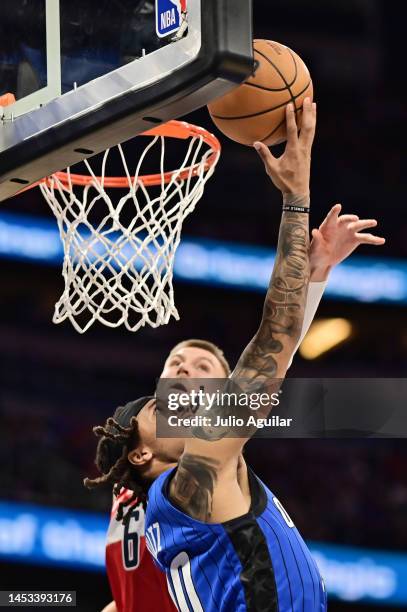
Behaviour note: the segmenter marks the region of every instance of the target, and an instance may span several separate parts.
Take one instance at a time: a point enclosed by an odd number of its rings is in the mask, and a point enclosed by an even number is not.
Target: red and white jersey
[[[144,530],[145,522],[145,513],[142,505],[135,500],[125,510],[132,513],[126,526],[115,519],[119,503],[130,497],[133,492],[123,489],[119,497],[114,500],[107,537],[106,552],[106,564],[109,581],[118,612],[177,612],[168,592],[165,574],[161,572],[155,564],[145,544]]]

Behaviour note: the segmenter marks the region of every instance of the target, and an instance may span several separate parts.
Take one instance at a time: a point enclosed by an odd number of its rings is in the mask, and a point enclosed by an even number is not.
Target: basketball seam
[[[292,102],[293,100],[296,116],[298,112],[302,110],[297,108],[296,101],[298,97],[297,95],[295,98],[293,96]],[[287,48],[290,54],[291,55],[296,66],[297,68],[297,63],[295,58],[292,52],[289,48]],[[309,84],[312,84],[312,78],[310,78]],[[292,93],[290,88],[289,87],[290,93]],[[303,91],[302,93],[304,93]]]
[[[308,87],[313,83],[311,77],[306,88],[295,97],[292,95],[291,86],[287,82],[283,74],[279,72],[278,68],[269,60],[268,61],[274,66],[276,70],[280,73],[281,77],[286,84],[291,97],[292,103],[293,101],[296,116],[297,118],[297,114],[302,111],[302,109],[298,109],[296,103],[296,99],[304,93]],[[267,140],[281,128],[285,121],[285,117],[281,123],[268,134],[261,140],[263,142]],[[291,56],[294,62],[296,69],[296,76],[298,72],[298,68],[296,60],[291,50],[287,46],[287,49]],[[294,81],[292,84],[294,84],[296,79]]]
[[[273,92],[281,92],[286,90],[287,88],[288,87],[278,88],[280,89],[275,88],[275,89],[263,87],[264,86],[257,85],[253,83],[249,83],[247,82],[243,84],[245,85],[254,88],[259,89],[264,91]]]
[[[295,103],[295,99],[292,92],[291,88],[295,81],[291,84],[289,84],[282,73],[276,65],[269,59],[268,60],[273,66],[277,72],[281,77],[286,85],[287,88],[291,98],[291,102],[294,104],[295,112],[297,112],[297,107]],[[297,71],[297,64],[290,50],[287,48],[292,58],[293,58],[296,69]],[[302,91],[299,95],[301,95]]]
[[[286,86],[289,90],[291,95],[292,95],[291,88],[295,83],[297,79],[298,73],[298,68],[297,63],[290,49],[287,48],[288,51],[294,63],[295,69],[295,73],[293,81],[290,84],[287,80],[276,64],[269,58],[265,55],[263,55],[260,51],[260,55],[262,55],[266,61],[270,63],[278,74],[279,74]]]
[[[268,88],[250,83],[244,83],[255,87],[263,89],[266,91],[282,91],[293,86],[297,78],[298,74],[298,67],[295,59],[290,50],[287,48],[293,60],[295,68],[295,74],[292,82],[288,83],[284,76],[273,62],[264,54],[260,51],[254,47],[254,51],[258,53],[264,59],[273,67],[282,79],[286,87],[276,89]]]
[[[288,88],[290,95],[291,100],[286,101],[283,103],[269,109],[264,110],[253,114],[241,116],[227,117],[216,115],[211,113],[212,118],[228,121],[247,119],[265,114],[272,111],[276,110],[285,106],[291,101],[293,102],[295,107],[296,107],[295,103],[296,99],[302,95],[308,88],[312,82],[311,78],[306,87],[295,96],[293,96],[291,90]],[[296,108],[296,112],[301,109]]]
[[[284,118],[271,132],[261,139],[261,143],[262,141],[263,143],[276,133],[283,125],[285,123],[286,119]],[[301,108],[300,110],[299,108],[298,112],[302,112]]]
[[[273,66],[276,71],[281,77],[284,82],[285,83],[291,97],[291,101],[294,106],[296,115],[298,111],[296,103],[296,97],[294,97],[291,88],[295,82],[296,78],[291,84],[288,83],[285,77],[276,65],[266,56],[265,59]],[[296,68],[296,76],[297,74],[298,68],[296,60],[291,51],[287,46],[287,49],[293,60]],[[307,89],[305,88],[297,97]],[[311,83],[311,78],[310,81]]]
[[[262,138],[261,142],[265,142],[267,140],[272,136],[282,127],[285,122],[285,117],[272,131],[263,138]]]

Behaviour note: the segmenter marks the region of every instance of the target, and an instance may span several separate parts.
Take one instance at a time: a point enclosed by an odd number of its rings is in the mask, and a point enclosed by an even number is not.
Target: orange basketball
[[[303,102],[306,97],[313,98],[313,86],[310,74],[304,62],[294,51],[279,43],[266,40],[254,40],[254,50],[255,68],[254,73],[246,82],[223,97],[212,102],[208,106],[211,117],[218,129],[234,141],[251,146],[256,141],[261,141],[267,145],[273,145],[283,142],[286,138],[285,109],[288,102],[293,102],[296,110],[297,123],[300,128]]]

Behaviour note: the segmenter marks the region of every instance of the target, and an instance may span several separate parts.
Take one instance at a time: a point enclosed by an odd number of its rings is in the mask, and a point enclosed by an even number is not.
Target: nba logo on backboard
[[[186,11],[186,0],[156,0],[156,32],[159,37],[165,37],[171,34],[173,34],[179,31],[181,27],[183,19],[183,15]]]

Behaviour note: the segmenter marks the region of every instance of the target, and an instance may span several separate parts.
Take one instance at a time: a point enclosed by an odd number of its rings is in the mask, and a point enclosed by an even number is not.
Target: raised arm
[[[287,211],[282,214],[276,259],[264,305],[263,314],[258,331],[241,356],[230,379],[250,379],[250,388],[266,387],[272,379],[284,377],[292,354],[298,342],[301,332],[309,281],[309,259],[308,255],[309,243],[308,216],[306,212],[295,212]],[[285,196],[285,202],[295,202],[295,206],[301,206],[304,211],[309,209],[309,196]]]
[[[295,354],[311,325],[328,282],[330,272],[339,264],[345,260],[361,245],[381,246],[385,244],[385,238],[369,233],[364,233],[365,229],[377,227],[377,219],[360,219],[356,214],[341,214],[342,204],[336,204],[330,210],[318,229],[312,229],[312,241],[310,247],[310,280],[301,336],[292,356],[288,367],[290,367]]]
[[[274,184],[283,193],[283,209],[276,257],[259,327],[254,337],[242,354],[231,377],[231,383],[245,380],[245,392],[276,389],[276,380],[284,377],[292,354],[300,338],[310,275],[309,256],[309,186],[312,142],[314,138],[316,121],[316,107],[309,99],[304,102],[302,131],[299,137],[292,104],[287,107],[287,144],[284,154],[276,159],[262,143],[254,144],[265,165],[266,171]],[[236,473],[237,462],[243,446],[254,430],[245,438],[234,438],[227,429],[220,436],[218,430],[212,431],[202,428],[195,428],[194,437],[187,439],[184,451],[170,489],[171,498],[190,515],[203,520],[211,520],[213,506],[221,510],[215,516],[230,516],[224,499],[225,483],[228,491],[228,503],[238,505],[242,493],[237,486]],[[218,406],[210,411],[212,419],[229,414],[224,406]]]
[[[287,144],[284,154],[279,158],[275,158],[266,146],[260,143],[254,144],[264,163],[267,174],[283,196],[283,209],[276,258],[263,310],[262,318],[257,332],[242,354],[230,379],[249,379],[251,388],[265,387],[276,378],[280,379],[284,377],[292,355],[297,345],[301,335],[310,274],[309,251],[309,216],[310,196],[309,191],[311,152],[316,123],[316,106],[307,99],[304,103],[303,127],[299,137],[292,104],[287,107]]]
[[[303,127],[299,137],[296,124],[293,105],[287,106],[287,144],[284,154],[278,159],[273,156],[267,147],[260,143],[254,144],[264,163],[266,171],[274,184],[283,193],[283,210],[276,259],[264,306],[262,319],[258,331],[243,353],[231,377],[249,378],[255,384],[259,382],[265,384],[273,378],[284,378],[291,356],[295,349],[301,334],[310,273],[309,258],[309,215],[310,197],[309,190],[311,155],[316,123],[316,106],[308,99],[304,101],[303,118]]]

